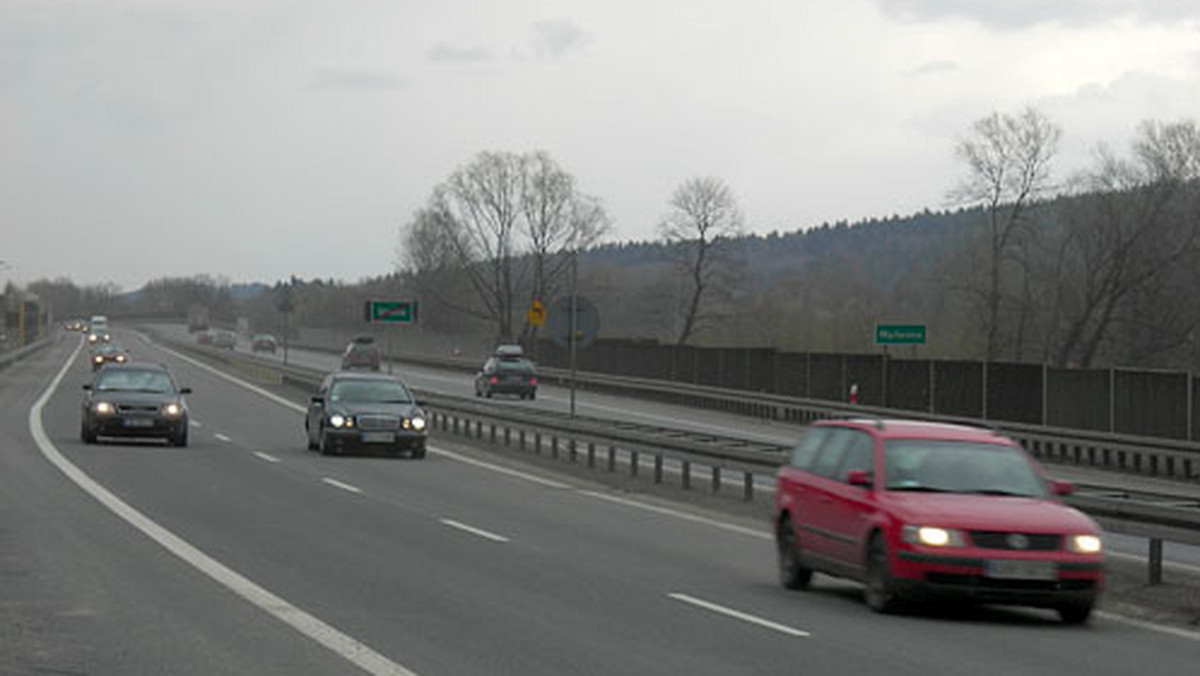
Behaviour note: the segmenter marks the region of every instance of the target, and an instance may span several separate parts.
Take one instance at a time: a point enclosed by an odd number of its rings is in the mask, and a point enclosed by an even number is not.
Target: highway
[[[712,434],[725,434],[774,444],[789,445],[795,443],[803,428],[797,425],[759,419],[724,412],[698,409],[652,401],[628,399],[594,392],[577,392],[577,410],[583,415],[661,425]],[[472,373],[443,370],[406,363],[397,363],[393,369],[413,387],[438,393],[467,397],[473,396]],[[541,383],[536,401],[497,396],[491,402],[497,406],[518,406],[556,412],[569,411],[569,389]],[[1164,559],[1169,564],[1192,573],[1200,572],[1200,547],[1174,543],[1164,543]],[[1132,560],[1145,560],[1149,544],[1144,538],[1111,533],[1107,537],[1110,554]],[[1045,470],[1053,477],[1084,483],[1129,482],[1129,477],[1114,477],[1101,471],[1046,465]],[[289,349],[288,360],[294,365],[324,370],[337,370],[340,366],[340,355],[303,349]],[[194,339],[181,324],[154,325],[154,332],[174,340],[190,342]],[[758,479],[759,490],[773,491],[773,480],[768,477]],[[731,490],[739,490],[741,478],[730,475],[724,479]],[[283,354],[281,350],[275,354],[258,352],[256,356],[282,362]],[[249,346],[243,342],[234,349],[250,354]],[[1164,490],[1175,490],[1177,486],[1162,484]],[[1159,487],[1155,482],[1147,481],[1151,489]],[[675,470],[668,464],[668,472]]]
[[[126,338],[136,358],[165,362],[191,388],[192,445],[182,449],[143,443],[84,446],[79,440],[79,387],[91,376],[72,335],[54,345],[5,370],[0,378],[0,571],[4,581],[0,618],[0,673],[145,674],[807,674],[1054,673],[1058,674],[1191,673],[1200,650],[1200,636],[1146,627],[1103,615],[1086,627],[1063,627],[1049,611],[983,608],[894,616],[872,615],[862,603],[858,587],[819,576],[812,593],[785,593],[775,582],[773,549],[763,524],[655,502],[501,460],[486,453],[436,440],[426,460],[324,457],[305,450],[299,399],[280,399],[168,350]],[[415,386],[425,386],[416,373],[405,373]]]

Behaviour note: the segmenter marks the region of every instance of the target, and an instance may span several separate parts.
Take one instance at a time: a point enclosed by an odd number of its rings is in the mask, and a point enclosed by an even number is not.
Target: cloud
[[[396,90],[403,86],[404,82],[400,79],[381,72],[364,69],[352,68],[320,68],[315,71],[309,88],[316,90],[358,91],[362,92]]]
[[[1124,17],[1131,17],[1142,22],[1167,24],[1190,19],[1200,19],[1200,3],[1195,0],[875,0],[885,15],[901,20],[917,22],[963,19],[1000,29],[1018,29],[1045,23],[1057,23],[1074,26],[1101,23]]]
[[[934,60],[904,71],[904,75],[911,77],[917,77],[954,71],[959,69],[957,62],[946,60]]]
[[[487,48],[482,46],[462,47],[443,42],[433,45],[426,53],[427,58],[432,61],[445,62],[462,62],[485,61],[492,59],[492,52]]]
[[[576,24],[568,20],[539,21],[532,26],[534,35],[531,41],[533,52],[539,59],[552,60],[560,58],[572,50],[581,50],[591,41],[591,35]]]

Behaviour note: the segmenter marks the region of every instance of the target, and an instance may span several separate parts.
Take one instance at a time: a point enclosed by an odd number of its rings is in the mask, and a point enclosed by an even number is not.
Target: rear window
[[[522,360],[506,360],[497,361],[497,371],[504,373],[521,373],[533,371],[533,367],[530,362]]]

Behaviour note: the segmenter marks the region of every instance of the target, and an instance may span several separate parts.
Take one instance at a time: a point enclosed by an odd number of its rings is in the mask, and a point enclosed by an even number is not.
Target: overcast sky
[[[717,175],[734,187],[753,231],[794,230],[829,222],[942,208],[961,172],[952,148],[974,118],[1034,104],[1065,129],[1057,175],[1079,170],[1099,141],[1123,148],[1140,120],[1200,118],[1200,0],[409,0],[322,1],[6,0],[0,3],[0,261],[0,283],[67,274],[80,283],[112,282],[131,290],[152,278],[204,273],[236,281],[271,281],[291,275],[356,280],[394,267],[398,228],[452,170],[481,150],[548,150],[613,215],[617,239],[650,239],[674,187],[693,175]]]

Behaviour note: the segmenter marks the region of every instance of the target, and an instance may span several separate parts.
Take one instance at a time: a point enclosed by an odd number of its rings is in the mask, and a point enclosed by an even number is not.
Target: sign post
[[[391,325],[416,323],[418,316],[418,301],[402,300],[379,300],[373,299],[366,302],[364,309],[365,320],[369,323]],[[393,374],[393,359],[392,330],[387,332],[387,351],[388,373]]]

